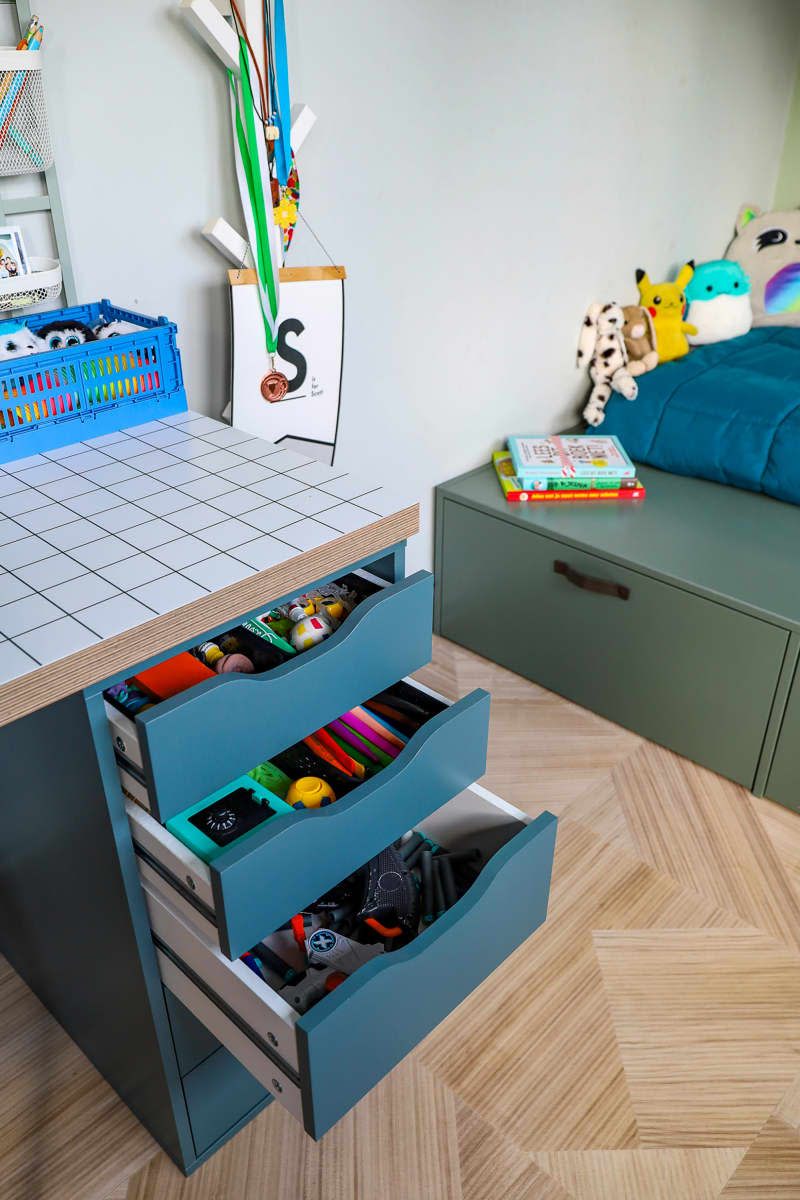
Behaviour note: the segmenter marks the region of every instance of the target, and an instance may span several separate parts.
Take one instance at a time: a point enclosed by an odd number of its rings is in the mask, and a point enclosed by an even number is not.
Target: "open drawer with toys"
[[[557,820],[546,811],[534,819],[475,784],[422,818],[413,830],[384,848],[279,926],[266,920],[240,959],[230,961],[216,942],[146,877],[143,886],[164,984],[314,1137],[319,1138],[497,967],[546,919]]]

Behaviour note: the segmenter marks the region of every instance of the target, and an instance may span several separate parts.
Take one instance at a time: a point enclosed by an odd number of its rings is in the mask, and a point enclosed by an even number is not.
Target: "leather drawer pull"
[[[565,561],[555,560],[553,566],[555,573],[565,576],[568,581],[577,587],[590,591],[618,598],[622,600],[628,600],[630,593],[629,587],[614,582],[596,578],[583,574],[569,566]]]

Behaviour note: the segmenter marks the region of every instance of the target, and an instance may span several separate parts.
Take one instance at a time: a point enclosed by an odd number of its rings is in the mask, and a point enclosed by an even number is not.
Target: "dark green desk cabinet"
[[[437,488],[435,628],[439,633],[631,729],[784,804],[800,810],[800,672],[794,683],[800,645],[800,508],[737,489],[642,468],[640,474],[649,494],[639,505],[510,504],[501,496],[492,467],[487,465]]]

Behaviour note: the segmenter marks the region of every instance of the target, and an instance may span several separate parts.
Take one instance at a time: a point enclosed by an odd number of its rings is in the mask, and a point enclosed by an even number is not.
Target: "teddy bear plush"
[[[624,318],[623,335],[628,358],[628,370],[632,376],[638,376],[653,369],[658,363],[658,356],[656,336],[653,320],[648,310],[639,305],[628,305],[623,307]]]
[[[590,426],[598,427],[605,419],[605,407],[613,389],[633,401],[638,393],[638,387],[628,368],[628,355],[623,334],[625,316],[622,307],[612,302],[603,305],[595,303],[590,306],[585,316],[579,340],[576,365],[588,367],[593,386],[589,399],[583,411],[583,417]]]

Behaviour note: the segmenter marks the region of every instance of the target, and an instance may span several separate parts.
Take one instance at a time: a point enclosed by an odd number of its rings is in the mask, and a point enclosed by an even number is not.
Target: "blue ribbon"
[[[270,90],[275,122],[279,129],[280,136],[274,147],[277,180],[281,186],[286,186],[291,166],[291,115],[284,7],[283,0],[273,0],[274,19],[273,40],[274,76],[270,69]],[[266,0],[264,6],[264,19],[268,29],[268,12]]]

